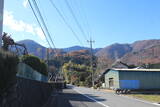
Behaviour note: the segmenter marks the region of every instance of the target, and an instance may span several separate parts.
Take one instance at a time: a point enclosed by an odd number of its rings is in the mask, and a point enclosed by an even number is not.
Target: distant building
[[[106,88],[115,89],[160,89],[160,69],[108,69],[104,72],[105,82],[105,86]]]

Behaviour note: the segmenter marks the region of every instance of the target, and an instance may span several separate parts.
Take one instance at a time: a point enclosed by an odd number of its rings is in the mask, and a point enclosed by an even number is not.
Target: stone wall
[[[56,90],[54,90],[54,85],[50,83],[40,82],[34,80],[30,80],[26,79],[18,78],[18,85],[17,89],[18,95],[19,100],[22,106],[23,107],[40,107],[45,104],[45,103],[48,99],[52,92]]]
[[[18,72],[16,76],[10,81],[8,87],[2,92],[0,92],[0,107],[45,107],[43,106],[47,107],[46,105],[51,99],[53,100],[52,103],[54,103],[54,107],[56,102],[53,97],[58,92],[62,90],[60,89],[64,86],[63,83],[48,83],[48,78],[37,72],[28,66],[22,63],[21,62],[18,66]]]
[[[0,95],[0,107],[42,107],[47,101],[51,95],[52,94],[56,93],[56,85],[53,83],[49,83],[41,82],[33,80],[26,79],[18,77],[17,78],[17,82],[12,84],[5,93],[2,94],[4,95]]]

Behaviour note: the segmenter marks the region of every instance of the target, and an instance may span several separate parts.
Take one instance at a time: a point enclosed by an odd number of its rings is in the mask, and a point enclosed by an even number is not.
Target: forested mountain
[[[45,58],[46,57],[47,49],[47,48],[43,46],[32,40],[21,40],[23,41],[18,41],[18,43],[25,44],[30,55],[31,54],[32,54],[41,58]],[[69,53],[70,52],[82,50],[89,50],[91,49],[87,47],[75,46],[71,46],[73,47],[64,48],[60,48],[56,49],[59,55],[60,54]],[[97,49],[93,49],[94,54],[95,53],[101,49],[102,48],[95,48]],[[49,52],[52,54],[50,55],[53,55],[55,54],[55,51],[52,51],[51,48]]]
[[[61,48],[66,52],[70,52],[82,50],[89,50],[89,48],[85,47],[77,46],[74,46],[66,48]]]
[[[113,63],[115,63],[116,60],[121,60],[121,61],[126,63],[127,64],[133,64],[137,66],[139,66],[143,64],[149,64],[160,63],[159,57],[160,55],[160,40],[152,39],[154,40],[147,40],[137,41],[131,44],[114,44],[106,47],[102,49],[96,53],[96,56],[98,56],[98,59],[99,69],[105,69],[107,67],[111,67]]]
[[[25,45],[29,54],[32,54],[41,58],[44,58],[46,55],[46,47],[43,46],[32,40],[21,40],[23,41],[19,41],[17,42],[21,44],[25,44]]]
[[[154,40],[145,40],[137,41],[131,44],[118,44],[120,43],[113,44],[104,48],[98,48],[93,50],[95,54],[98,58],[98,65],[100,65],[99,68],[102,68],[111,67],[111,66],[116,60],[120,60],[126,63],[131,64],[139,65],[140,64],[156,63],[160,63],[159,57],[160,55],[160,40],[152,39]],[[31,40],[24,40],[22,41],[17,42],[19,43],[23,43],[25,44],[27,48],[29,53],[39,57],[42,58],[46,58],[46,47],[43,46]],[[57,49],[58,55],[66,55],[73,54],[73,55],[82,50],[88,50],[88,53],[90,49],[86,47],[76,46],[74,46],[72,47],[60,49]],[[55,55],[55,51],[49,49],[50,56],[52,57]]]
[[[139,51],[135,51],[128,53],[123,57],[120,59],[124,62],[130,64],[138,65],[143,64],[147,64],[160,63],[160,45],[154,45],[156,46],[149,47],[142,49]]]

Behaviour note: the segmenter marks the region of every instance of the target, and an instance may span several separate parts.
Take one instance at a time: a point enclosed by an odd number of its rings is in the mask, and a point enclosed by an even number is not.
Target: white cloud
[[[24,0],[23,3],[23,5],[26,9],[28,5],[28,0]]]
[[[13,15],[13,13],[8,11],[4,11],[4,22],[3,22],[5,26],[12,30],[19,32],[21,32],[30,33],[30,34],[39,36],[40,38],[44,40],[45,38],[42,31],[40,27],[38,27],[34,24],[30,24],[25,22],[21,20],[16,20]]]
[[[45,37],[41,29],[42,28],[38,28],[38,27],[34,30],[36,30],[36,32],[43,41],[45,38]]]
[[[34,29],[32,25],[28,24],[26,24],[25,27],[26,28],[26,32],[30,32],[30,33],[34,34]]]

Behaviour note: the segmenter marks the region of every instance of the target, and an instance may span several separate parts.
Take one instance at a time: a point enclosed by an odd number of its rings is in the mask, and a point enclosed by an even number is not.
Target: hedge
[[[22,62],[28,65],[38,72],[42,74],[47,76],[48,74],[47,69],[47,65],[41,60],[37,57],[32,55],[24,55],[21,59]]]
[[[17,57],[14,53],[8,52],[5,51],[0,49],[0,93],[1,93],[7,89],[11,84],[13,82],[17,79],[16,78],[17,69],[19,61],[18,56]]]

